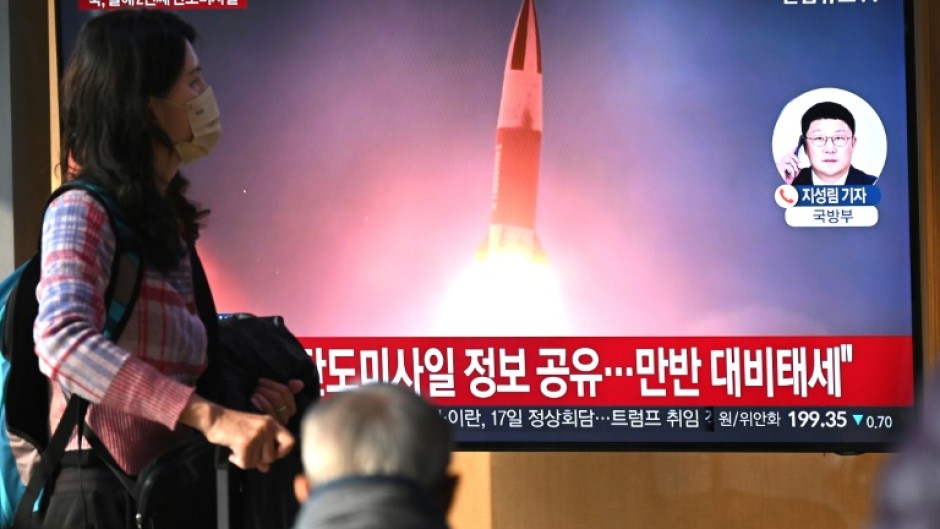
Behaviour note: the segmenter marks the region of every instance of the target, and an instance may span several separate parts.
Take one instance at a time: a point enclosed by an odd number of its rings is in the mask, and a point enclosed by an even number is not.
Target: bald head
[[[391,384],[372,384],[331,396],[311,408],[304,417],[302,427],[302,456],[307,478],[312,485],[352,475],[392,475],[410,478],[433,491],[441,487],[446,481],[453,441],[449,424],[441,418],[433,406],[409,389]]]

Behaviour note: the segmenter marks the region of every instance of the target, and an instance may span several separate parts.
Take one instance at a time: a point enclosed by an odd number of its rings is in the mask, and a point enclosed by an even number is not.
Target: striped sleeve
[[[105,317],[104,294],[109,282],[115,250],[115,238],[104,207],[83,190],[70,190],[54,200],[47,209],[43,224],[41,257],[42,267],[37,293],[39,312],[34,327],[34,337],[41,370],[59,387],[83,397],[93,403],[99,403],[173,427],[192,388],[170,379],[105,338],[102,333]],[[152,397],[154,390],[174,401],[171,405],[155,401]]]

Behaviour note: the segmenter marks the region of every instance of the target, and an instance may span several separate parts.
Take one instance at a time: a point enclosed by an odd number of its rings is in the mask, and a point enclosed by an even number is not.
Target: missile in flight
[[[540,42],[534,0],[523,0],[510,43],[505,68],[497,124],[495,147],[495,163],[492,192],[491,218],[487,236],[481,251],[484,255],[497,253],[522,252],[541,258],[544,254],[535,232],[535,221],[542,132],[542,68]]]

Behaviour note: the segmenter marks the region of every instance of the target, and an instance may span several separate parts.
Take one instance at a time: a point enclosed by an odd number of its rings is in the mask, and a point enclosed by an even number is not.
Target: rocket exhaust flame
[[[531,255],[507,252],[488,256],[485,260],[473,262],[455,282],[448,293],[436,324],[436,332],[441,335],[452,336],[563,336],[572,334],[564,312],[560,288],[552,267],[545,261],[536,261]]]

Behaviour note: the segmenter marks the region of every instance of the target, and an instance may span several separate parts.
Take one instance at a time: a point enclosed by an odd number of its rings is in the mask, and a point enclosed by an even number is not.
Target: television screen
[[[182,167],[194,198],[213,210],[199,243],[220,311],[282,315],[319,366],[324,396],[375,380],[406,384],[438,405],[464,450],[739,450],[856,452],[889,450],[915,416],[921,366],[911,2],[898,0],[658,0],[539,0],[447,2],[436,0],[298,0],[221,2],[60,0],[59,24],[62,56],[67,57],[79,24],[115,3],[191,8],[178,12],[200,32],[195,48],[220,105],[224,139],[211,156]]]

